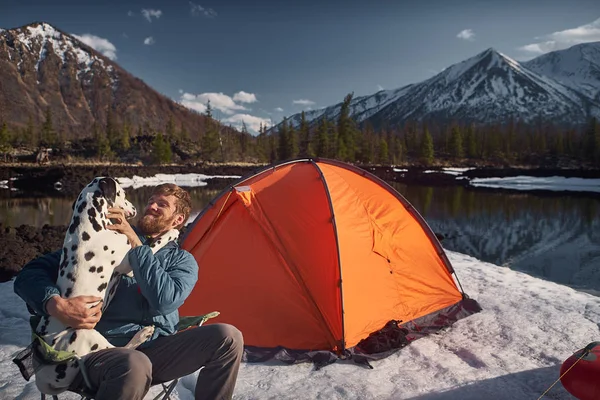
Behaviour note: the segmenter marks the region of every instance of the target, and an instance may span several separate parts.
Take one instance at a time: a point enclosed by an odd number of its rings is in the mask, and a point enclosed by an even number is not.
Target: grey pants
[[[195,399],[231,399],[233,394],[243,351],[243,336],[237,328],[226,324],[212,324],[187,330],[171,336],[158,338],[147,347],[139,350],[130,350],[122,348],[116,348],[98,351],[88,356],[85,363],[95,395],[95,400],[142,400],[152,385],[161,383],[190,374],[204,367],[199,374],[195,389]],[[73,384],[73,388],[81,387],[83,383],[80,375]]]

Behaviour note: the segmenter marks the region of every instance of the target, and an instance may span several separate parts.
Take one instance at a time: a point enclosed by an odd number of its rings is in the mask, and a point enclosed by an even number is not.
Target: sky
[[[372,94],[382,89],[394,89],[429,78],[449,66],[479,53],[491,47],[517,60],[526,60],[549,51],[563,49],[575,44],[600,40],[600,1],[594,0],[486,0],[360,0],[208,0],[142,0],[138,1],[40,0],[0,0],[0,28],[14,28],[38,21],[47,22],[67,33],[75,35],[163,94],[195,110],[203,112],[209,99],[217,118],[226,123],[239,126],[242,120],[255,132],[261,123],[272,124],[303,110],[317,109],[338,103],[351,91],[357,96]]]

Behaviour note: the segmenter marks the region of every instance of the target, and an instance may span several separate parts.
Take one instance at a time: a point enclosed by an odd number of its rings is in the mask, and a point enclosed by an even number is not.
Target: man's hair
[[[190,194],[185,190],[178,186],[174,184],[168,183],[164,183],[159,185],[154,188],[152,195],[162,195],[166,196],[173,195],[177,199],[175,203],[176,209],[175,213],[183,214],[184,218],[182,223],[175,228],[180,229],[184,226],[190,215],[192,206]]]

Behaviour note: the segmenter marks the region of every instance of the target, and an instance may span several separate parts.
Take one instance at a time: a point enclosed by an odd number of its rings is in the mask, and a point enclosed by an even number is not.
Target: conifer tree
[[[278,146],[277,137],[272,134],[268,136],[269,144],[269,163],[273,163],[277,160],[278,156],[277,151]]]
[[[427,128],[423,133],[420,148],[420,157],[422,161],[427,165],[432,164],[434,157],[434,148],[432,138]]]
[[[2,122],[0,125],[0,154],[6,155],[4,154],[8,153],[11,149],[10,140],[10,135],[6,122]]]
[[[285,116],[278,130],[278,135],[279,139],[278,144],[277,159],[282,161],[290,158],[291,156],[289,150],[290,150],[289,139],[289,131],[287,119]]]
[[[299,157],[311,157],[315,155],[312,149],[310,138],[310,130],[309,125],[306,119],[305,113],[303,110],[301,113],[301,118],[299,130]]]
[[[118,148],[121,138],[116,127],[113,118],[113,114],[110,105],[107,109],[106,121],[106,125],[105,129],[107,138],[111,148]]]
[[[110,143],[104,131],[98,127],[97,123],[94,122],[92,130],[95,139],[96,145],[96,154],[99,159],[103,160],[112,158],[113,153],[111,149]]]
[[[329,143],[328,122],[326,118],[323,117],[319,119],[317,128],[316,137],[316,146],[315,153],[316,157],[329,157]]]
[[[153,144],[153,151],[154,161],[159,164],[169,163],[171,162],[172,154],[171,146],[169,142],[165,140],[164,135],[160,132],[154,137]]]
[[[459,128],[456,124],[451,130],[450,147],[450,155],[455,158],[461,158],[464,156],[463,147],[463,141],[461,133]]]
[[[389,163],[389,150],[387,141],[385,137],[381,137],[379,142],[378,163],[382,165],[388,165]]]
[[[353,97],[353,93],[346,95],[342,103],[338,120],[337,128],[338,134],[338,150],[337,155],[339,159],[351,162],[355,161],[356,153],[356,130],[354,122],[350,116],[350,105]]]
[[[179,138],[178,137],[177,132],[175,126],[174,120],[172,115],[170,115],[166,127],[166,133],[165,138],[166,142],[173,142],[177,143]]]
[[[270,139],[267,135],[267,130],[266,125],[263,125],[261,121],[259,129],[259,134],[256,140],[256,155],[259,162],[266,162],[269,160],[270,150]]]
[[[41,137],[40,144],[44,146],[49,146],[54,145],[56,141],[55,132],[53,125],[52,114],[50,107],[46,107],[45,119],[41,129]]]
[[[288,130],[288,150],[287,155],[288,153],[288,158],[292,159],[298,157],[299,150],[299,146],[298,133],[292,124],[290,124]]]
[[[584,136],[584,152],[585,160],[593,163],[597,161],[599,157],[598,128],[597,130],[598,126],[596,118],[592,118],[589,122]]]
[[[337,126],[332,124],[332,126],[329,126],[328,155],[326,156],[333,159],[336,158],[339,152],[338,150],[339,146],[339,136]]]
[[[393,140],[394,138],[395,144],[395,150],[392,161],[394,164],[398,164],[402,162],[404,159],[404,150],[402,140],[398,135],[394,135]]]
[[[188,143],[191,139],[190,135],[185,126],[183,122],[181,122],[181,128],[180,126],[179,136],[184,143]]]
[[[247,155],[248,151],[249,144],[250,138],[250,134],[244,121],[242,121],[242,128],[240,134],[240,141],[239,141],[242,160]]]
[[[24,139],[25,143],[34,148],[40,147],[39,146],[39,140],[36,133],[33,121],[33,118],[30,113],[26,127],[24,131],[25,138]]]
[[[130,149],[131,145],[130,141],[131,133],[131,125],[127,122],[126,122],[123,127],[123,128],[118,148],[123,151],[126,151]]]
[[[476,158],[477,155],[476,140],[473,127],[472,125],[468,125],[466,129],[464,141],[465,141],[466,156],[470,159]]]
[[[209,101],[208,100],[205,113],[206,119],[205,131],[202,137],[201,142],[201,151],[203,159],[209,161],[216,161],[218,157],[218,153],[220,145],[221,145],[218,131],[217,122],[213,119],[212,114],[212,109]]]

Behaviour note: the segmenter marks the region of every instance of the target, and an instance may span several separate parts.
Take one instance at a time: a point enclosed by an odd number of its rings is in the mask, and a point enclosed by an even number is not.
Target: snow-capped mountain
[[[455,121],[481,123],[502,123],[513,119],[528,123],[540,118],[545,122],[571,125],[584,123],[590,116],[600,116],[600,102],[597,97],[600,90],[599,57],[599,42],[577,46],[565,51],[586,55],[580,57],[549,54],[522,64],[490,48],[473,57],[449,67],[440,73],[424,81],[395,90],[378,92],[373,95],[354,98],[351,104],[351,114],[357,122],[370,121],[375,127],[384,125],[397,126],[409,121],[434,121],[438,122]],[[339,114],[341,103],[306,113],[307,120],[311,121],[322,116],[335,120]],[[301,116],[297,114],[288,118],[292,124],[297,125]],[[554,57],[558,57],[561,62],[556,62]]]
[[[557,51],[542,55],[530,61],[522,63],[527,68],[537,73],[554,79],[562,84],[578,91],[597,101],[600,101],[600,42],[589,43],[576,45],[565,50]]]
[[[158,93],[144,83],[127,72],[114,62],[72,36],[46,23],[35,23],[14,29],[0,30],[0,102],[5,120],[17,127],[26,127],[31,117],[33,124],[39,127],[44,120],[46,111],[50,109],[55,130],[64,132],[71,137],[90,133],[94,122],[101,126],[106,123],[107,111],[110,107],[114,123],[128,122],[135,129],[139,126],[163,130],[168,120],[172,115],[176,126],[185,126],[188,132],[203,131],[204,118]]]

